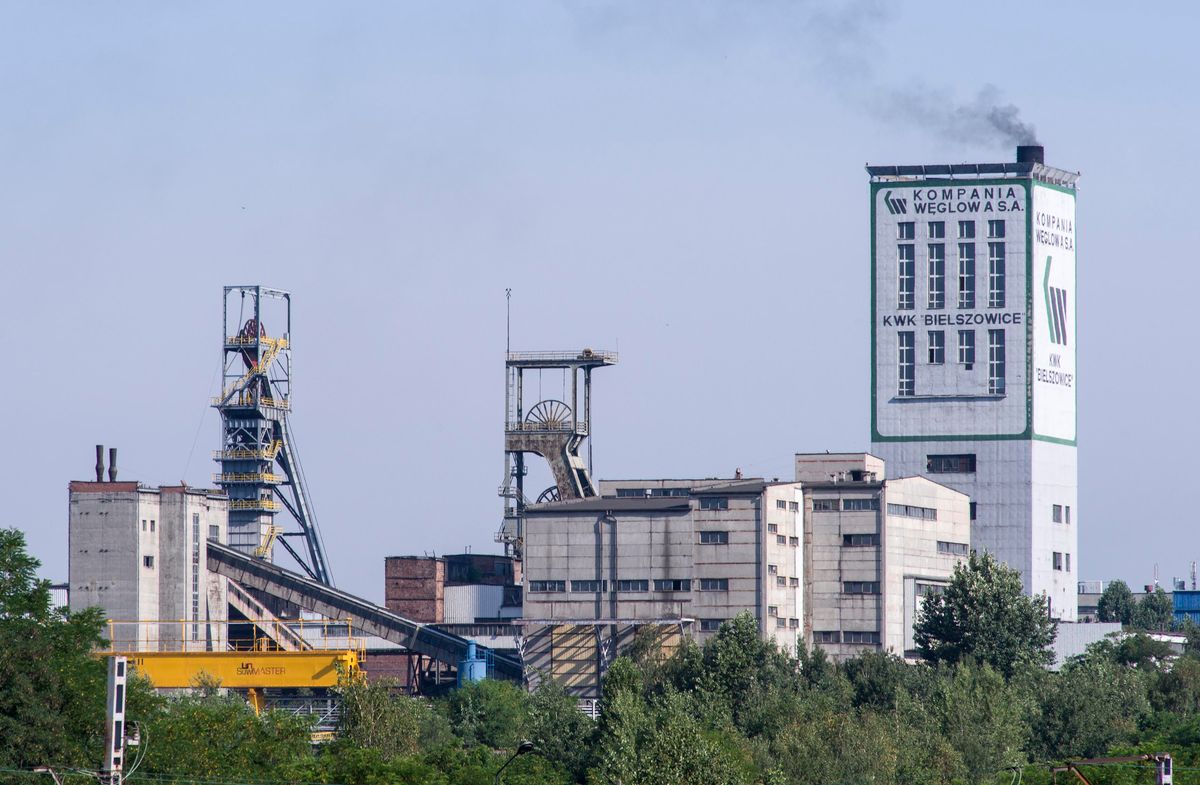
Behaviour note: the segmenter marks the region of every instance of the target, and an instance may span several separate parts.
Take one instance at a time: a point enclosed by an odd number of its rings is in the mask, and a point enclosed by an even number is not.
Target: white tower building
[[[1027,593],[1045,593],[1054,618],[1074,622],[1078,534],[1076,422],[1075,185],[1079,174],[1044,166],[1042,146],[1018,146],[1016,163],[866,167],[871,179],[872,350],[871,450],[886,461],[889,476],[923,475],[968,494],[972,503],[972,548],[989,552],[1021,572]]]

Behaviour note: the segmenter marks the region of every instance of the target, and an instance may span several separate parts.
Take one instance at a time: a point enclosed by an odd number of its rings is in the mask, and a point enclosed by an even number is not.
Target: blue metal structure
[[[275,545],[282,545],[309,577],[327,585],[333,585],[317,523],[296,450],[289,420],[292,386],[291,348],[291,301],[289,292],[258,286],[228,286],[224,288],[223,308],[222,391],[213,403],[222,417],[222,448],[213,455],[221,470],[213,479],[229,495],[229,545],[237,550],[264,559],[273,559]],[[294,525],[286,527],[276,516],[286,511]],[[290,542],[293,538],[304,541],[299,549]]]

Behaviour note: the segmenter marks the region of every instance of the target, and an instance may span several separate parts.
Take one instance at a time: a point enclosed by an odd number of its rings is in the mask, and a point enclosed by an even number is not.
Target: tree
[[[1158,631],[1170,629],[1173,621],[1173,605],[1171,596],[1166,594],[1162,587],[1157,587],[1154,592],[1146,594],[1137,604],[1132,614],[1131,626],[1141,630]]]
[[[966,563],[957,565],[949,584],[941,594],[926,595],[914,626],[914,636],[918,651],[926,661],[956,663],[971,659],[986,663],[1008,677],[1021,668],[1031,665],[1046,666],[1054,660],[1050,647],[1056,634],[1045,597],[1024,597],[1020,575],[987,553],[972,553]]]
[[[1100,622],[1119,622],[1125,626],[1131,623],[1135,603],[1129,586],[1123,580],[1114,580],[1108,583],[1100,597],[1098,604],[1098,614]]]
[[[467,746],[483,745],[495,749],[513,749],[526,737],[529,706],[529,696],[523,689],[511,683],[492,679],[485,679],[478,682],[465,684],[451,692],[444,704],[454,731]]]
[[[1143,679],[1128,665],[1120,664],[1116,647],[1093,646],[1086,655],[1071,659],[1041,694],[1041,716],[1032,735],[1042,756],[1049,759],[1102,756],[1115,744],[1133,738],[1140,720],[1149,709]]]

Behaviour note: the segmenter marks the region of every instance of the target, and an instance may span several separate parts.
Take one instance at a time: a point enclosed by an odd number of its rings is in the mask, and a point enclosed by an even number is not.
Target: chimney
[[[109,449],[109,463],[108,474],[109,482],[117,482],[117,448],[114,447]]]
[[[1017,163],[1033,163],[1044,164],[1044,146],[1036,144],[1031,144],[1027,145],[1017,145]]]
[[[104,466],[104,445],[96,445],[96,463],[95,467],[96,477],[96,482],[103,482]]]

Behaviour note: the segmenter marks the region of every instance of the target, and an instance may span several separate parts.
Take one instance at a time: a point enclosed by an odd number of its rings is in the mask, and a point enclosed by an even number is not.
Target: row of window
[[[889,504],[887,506],[887,514],[892,515],[901,516],[935,521],[938,520],[937,510],[933,508],[927,508],[913,505]]]
[[[865,631],[814,631],[813,638],[815,643],[835,644],[839,643],[856,644],[878,644],[880,640],[879,632]]]
[[[689,488],[620,488],[616,489],[616,496],[621,498],[666,497],[686,497],[690,496],[691,492]]]
[[[915,245],[901,243],[897,248],[897,310],[914,310],[916,301],[916,258]],[[946,307],[946,269],[945,244],[937,243],[927,245],[927,309],[940,310]],[[957,309],[972,309],[976,308],[976,255],[974,243],[959,243],[958,247],[957,266]],[[1006,252],[1004,242],[988,242],[988,308],[1002,308],[1006,307]]]
[[[937,541],[937,550],[939,554],[962,556],[964,557],[969,555],[969,544],[961,543],[942,541]]]
[[[689,579],[654,579],[653,584],[655,592],[691,592],[693,580]],[[529,582],[529,593],[550,593],[567,591],[567,580],[535,580]],[[592,593],[608,591],[608,580],[571,580],[570,585],[571,592],[585,592]],[[616,591],[621,592],[650,592],[651,581],[644,579],[621,579],[616,582]],[[727,591],[729,587],[727,578],[703,578],[698,581],[699,591]]]
[[[1070,524],[1071,522],[1071,507],[1058,504],[1052,505],[1052,522]]]
[[[155,529],[155,520],[149,520],[149,531],[154,533]],[[141,522],[141,530],[146,533],[147,530],[147,520],[143,519]]]
[[[776,502],[776,508],[780,510],[787,510],[795,512],[799,510],[799,503],[795,501],[787,501],[779,498]]]
[[[699,534],[699,544],[729,544],[728,532],[724,531],[701,531]],[[799,537],[789,537],[781,534],[777,534],[778,528],[778,524],[768,524],[768,533],[776,533],[776,543],[780,545],[790,545],[794,547],[799,547]]]
[[[1006,370],[1005,329],[988,329],[988,394],[1001,395],[1005,394]],[[910,397],[915,395],[915,331],[901,331],[897,333],[898,347],[898,397]],[[974,330],[959,330],[959,361],[968,370],[972,368],[975,360]],[[928,332],[930,364],[943,364],[945,357],[945,344],[944,331]]]
[[[1005,221],[996,219],[988,219],[987,224],[987,239],[1004,239],[1006,235],[1005,230]],[[970,240],[976,238],[976,222],[972,220],[961,220],[957,222],[958,234],[958,239]],[[896,225],[898,229],[897,240],[915,240],[915,222],[900,222]],[[927,223],[928,239],[945,239],[945,221],[931,221]]]
[[[813,500],[813,512],[856,511],[864,511],[879,510],[879,500],[876,496],[867,498],[849,498],[841,499],[833,498]]]
[[[1052,559],[1053,569],[1057,571],[1064,571],[1064,558],[1065,560],[1065,572],[1071,572],[1071,553],[1052,552]]]
[[[699,506],[701,510],[725,510],[729,509],[729,499],[726,497],[701,497]]]
[[[843,581],[842,594],[852,594],[875,595],[880,594],[880,582],[876,581]]]

